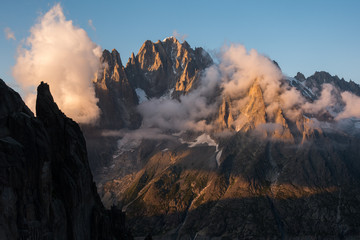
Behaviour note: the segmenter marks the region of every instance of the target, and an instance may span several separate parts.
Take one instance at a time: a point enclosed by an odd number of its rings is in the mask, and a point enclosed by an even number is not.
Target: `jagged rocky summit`
[[[160,97],[168,94],[169,96],[176,97],[189,91],[197,86],[201,72],[214,63],[209,54],[201,48],[196,48],[193,50],[187,42],[180,43],[176,38],[173,37],[154,43],[148,40],[142,46],[136,56],[132,54],[124,68],[119,54],[115,48],[111,53],[107,50],[104,50],[101,59],[102,66],[95,82],[95,88],[99,103],[102,113],[100,121],[100,127],[109,129],[113,128],[117,129],[126,127],[135,129],[140,126],[141,119],[134,108],[138,103],[153,97]]]
[[[102,64],[94,84],[96,95],[99,100],[98,104],[101,111],[101,115],[98,125],[94,126],[82,126],[87,142],[89,153],[89,159],[92,170],[96,172],[105,165],[109,164],[112,154],[116,149],[117,138],[103,136],[103,130],[116,130],[124,128],[131,129],[135,129],[139,128],[142,122],[141,116],[137,110],[138,104],[151,98],[156,97],[161,97],[178,98],[181,94],[185,94],[197,86],[202,72],[213,63],[209,54],[202,48],[198,48],[192,49],[186,41],[181,44],[174,36],[155,43],[148,41],[144,43],[137,54],[132,54],[124,68],[119,54],[115,48],[111,52],[104,50],[100,60]]]
[[[66,117],[58,108],[51,95],[49,87],[46,83],[39,84],[36,106],[36,118],[24,103],[18,93],[10,89],[0,78],[0,213],[0,239],[132,239],[125,227],[125,218],[121,211],[114,208],[106,211],[100,200],[88,163],[85,140],[77,123]]]

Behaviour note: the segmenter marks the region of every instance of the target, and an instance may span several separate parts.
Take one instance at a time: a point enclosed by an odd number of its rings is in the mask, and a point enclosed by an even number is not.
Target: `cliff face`
[[[0,239],[99,239],[128,238],[124,225],[124,220],[120,212],[114,209],[110,212],[104,209],[96,190],[88,162],[85,141],[78,125],[73,121],[65,116],[58,108],[51,95],[48,85],[42,82],[38,88],[38,93],[36,109],[37,117],[27,108],[18,94],[6,86],[4,82],[0,79],[0,161],[1,165],[0,180],[0,208],[2,213],[0,217]],[[112,222],[112,218],[121,219],[118,223]],[[115,225],[119,227],[120,231],[116,232]]]
[[[138,103],[138,98],[127,77],[118,52],[114,48],[111,53],[105,49],[101,58],[102,68],[99,70],[98,77],[94,84],[96,95],[99,100],[98,106],[101,110],[99,125],[101,128],[112,129],[125,128],[123,127],[132,128],[137,128],[140,124],[141,117],[135,110],[135,108]]]

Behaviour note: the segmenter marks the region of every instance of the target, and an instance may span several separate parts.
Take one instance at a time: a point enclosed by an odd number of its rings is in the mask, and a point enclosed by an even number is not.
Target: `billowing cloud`
[[[360,97],[357,96],[349,92],[345,92],[341,93],[342,100],[344,101],[345,105],[344,111],[343,111],[335,118],[338,120],[344,119],[347,118],[359,118],[360,120]]]
[[[217,106],[216,102],[209,103],[210,96],[214,96],[215,90],[219,84],[220,78],[217,68],[213,67],[207,69],[197,89],[185,95],[180,97],[180,101],[168,98],[153,99],[143,103],[138,107],[143,116],[143,127],[149,128],[152,127],[157,127],[162,129],[182,131],[183,130],[190,130],[205,131],[212,127],[206,122],[206,118],[215,113],[217,109],[216,106]]]
[[[306,102],[303,106],[304,111],[310,113],[314,113],[314,114],[327,110],[327,109],[335,106],[337,100],[332,92],[333,91],[335,91],[334,87],[330,84],[323,84],[322,87],[321,95],[320,96],[317,100],[312,103]]]
[[[7,26],[4,30],[4,31],[6,38],[6,39],[11,40],[9,39],[16,40],[14,32],[8,27]]]
[[[26,95],[25,100],[30,108],[35,109],[36,87],[42,81],[49,83],[53,95],[56,102],[63,112],[75,120],[81,123],[93,123],[98,117],[100,112],[97,104],[98,100],[95,96],[92,80],[99,67],[99,59],[101,55],[101,48],[91,41],[86,32],[82,29],[73,25],[72,21],[66,19],[61,7],[58,3],[39,19],[39,21],[30,29],[31,35],[27,38],[25,46],[20,46],[16,64],[13,68],[13,75],[16,81],[19,83]]]

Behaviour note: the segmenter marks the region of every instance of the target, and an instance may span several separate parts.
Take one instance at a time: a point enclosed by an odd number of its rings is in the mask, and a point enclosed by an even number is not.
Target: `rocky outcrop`
[[[139,114],[136,112],[135,108],[138,103],[138,98],[128,79],[121,61],[119,53],[114,48],[111,53],[107,50],[104,50],[101,59],[102,68],[99,70],[98,77],[94,84],[95,88],[96,96],[99,100],[98,105],[101,110],[101,114],[98,126],[102,128],[108,129],[131,128],[135,128],[139,127],[141,119]]]
[[[171,91],[174,97],[187,92],[196,85],[202,71],[213,63],[211,58],[207,52],[201,48],[196,48],[193,50],[187,42],[180,43],[176,38],[172,37],[154,43],[148,40],[143,44],[136,56],[133,53],[127,64],[125,70],[130,81],[133,87],[143,89],[148,97],[159,97]]]
[[[44,83],[39,84],[36,109],[37,117],[27,108],[18,94],[6,86],[4,82],[0,79],[0,167],[0,239],[129,239],[130,235],[125,228],[124,217],[119,210],[113,209],[109,211],[105,210],[96,191],[96,187],[88,164],[85,140],[78,125],[61,112],[52,98],[48,85]]]

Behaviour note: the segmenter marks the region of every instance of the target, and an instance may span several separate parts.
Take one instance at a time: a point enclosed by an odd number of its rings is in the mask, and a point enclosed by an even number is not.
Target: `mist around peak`
[[[349,92],[341,92],[332,85],[326,83],[322,85],[316,99],[307,99],[302,92],[290,84],[287,76],[282,73],[280,68],[272,60],[253,49],[249,51],[243,45],[231,44],[222,48],[219,54],[218,62],[205,70],[201,76],[199,85],[178,99],[166,98],[153,98],[140,104],[138,108],[143,117],[142,128],[159,128],[164,130],[181,131],[193,131],[213,133],[219,133],[219,130],[232,132],[254,130],[264,131],[271,135],[280,134],[282,138],[292,139],[292,137],[288,138],[290,133],[286,133],[289,121],[315,128],[321,127],[323,115],[329,115],[331,123],[334,124],[346,118],[359,118],[360,114],[357,105],[360,100],[359,97]],[[226,127],[219,126],[219,122],[223,121],[220,111],[224,101],[227,105]]]

